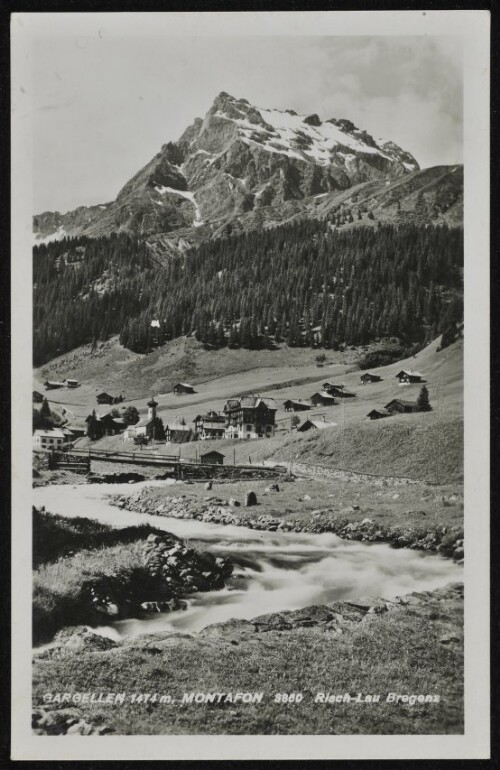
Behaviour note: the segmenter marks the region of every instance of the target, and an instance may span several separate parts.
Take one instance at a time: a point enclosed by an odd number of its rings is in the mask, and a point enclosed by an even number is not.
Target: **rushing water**
[[[110,494],[125,494],[137,490],[143,483],[132,486],[116,484],[42,487],[34,489],[34,504],[68,517],[83,516],[117,527],[147,523],[170,532],[215,555],[230,556],[236,566],[232,577],[223,590],[191,595],[188,610],[116,622],[100,631],[115,637],[160,631],[197,631],[209,624],[235,618],[249,619],[264,613],[297,609],[312,605],[365,596],[391,597],[413,590],[429,590],[453,580],[462,580],[462,568],[450,560],[420,551],[392,549],[389,545],[346,541],[332,534],[283,533],[252,530],[244,527],[206,523],[194,520],[154,516],[123,510],[111,505],[105,498]],[[163,487],[169,482],[154,482]]]

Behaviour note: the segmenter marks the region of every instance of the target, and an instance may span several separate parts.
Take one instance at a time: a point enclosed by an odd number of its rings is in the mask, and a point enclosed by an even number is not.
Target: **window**
[[[247,431],[251,431],[252,429],[252,425],[247,425],[246,427]]]

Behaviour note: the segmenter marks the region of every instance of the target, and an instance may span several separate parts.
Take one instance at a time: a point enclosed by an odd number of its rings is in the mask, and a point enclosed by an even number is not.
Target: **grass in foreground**
[[[106,724],[120,734],[453,734],[463,732],[463,657],[461,641],[445,645],[439,640],[450,632],[461,640],[463,626],[463,602],[457,597],[434,598],[429,602],[381,615],[372,615],[338,635],[326,628],[303,628],[281,632],[255,633],[239,639],[221,636],[169,637],[140,637],[121,648],[103,653],[88,653],[34,662],[34,703],[39,705],[45,692],[127,693],[124,705],[115,706],[88,704],[80,706],[83,717],[96,725]],[[175,699],[190,692],[265,692],[261,704],[197,704],[130,703],[131,693],[171,694]],[[381,694],[379,704],[329,704],[313,702],[318,692],[338,694]],[[395,704],[386,702],[388,693],[438,695],[440,703]],[[275,693],[303,693],[301,704],[275,703]]]

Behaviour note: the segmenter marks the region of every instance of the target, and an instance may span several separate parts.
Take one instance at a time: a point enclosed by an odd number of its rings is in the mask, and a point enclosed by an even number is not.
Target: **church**
[[[132,441],[138,437],[142,436],[148,439],[160,438],[154,435],[157,428],[157,414],[156,409],[158,405],[153,396],[147,403],[148,413],[146,417],[142,418],[139,422],[134,425],[130,425],[124,432],[123,436],[125,441]]]

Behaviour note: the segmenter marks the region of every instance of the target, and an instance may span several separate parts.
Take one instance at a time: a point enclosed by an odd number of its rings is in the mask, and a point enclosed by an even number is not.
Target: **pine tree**
[[[430,404],[429,399],[429,395],[427,387],[423,385],[420,391],[417,401],[417,412],[427,412],[432,410],[432,406]]]

